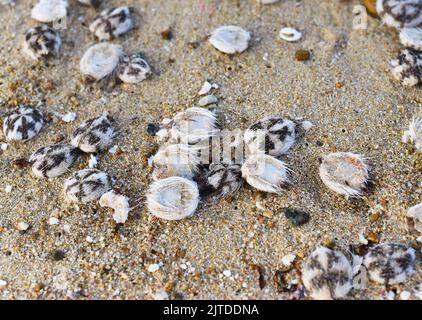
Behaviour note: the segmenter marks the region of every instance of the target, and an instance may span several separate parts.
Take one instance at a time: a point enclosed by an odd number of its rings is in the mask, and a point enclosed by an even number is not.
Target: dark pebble
[[[52,256],[55,261],[59,261],[65,258],[65,256],[66,256],[64,251],[60,250],[55,250],[54,252],[53,250]]]
[[[156,134],[160,129],[158,125],[150,123],[149,125],[148,123],[147,130],[148,134],[152,135],[153,136],[157,135]]]
[[[286,218],[293,224],[298,226],[304,224],[309,221],[310,217],[309,213],[300,210],[288,208],[285,208],[284,211]]]

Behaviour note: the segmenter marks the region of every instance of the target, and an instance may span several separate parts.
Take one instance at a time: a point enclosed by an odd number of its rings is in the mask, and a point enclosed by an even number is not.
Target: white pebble
[[[281,260],[284,265],[288,267],[293,263],[296,258],[296,255],[292,254],[288,254],[281,259],[283,260]]]
[[[92,154],[91,153],[90,158],[88,164],[89,168],[91,169],[95,168],[98,162],[98,161],[97,157]]]
[[[229,54],[240,53],[244,51],[248,48],[248,43],[250,39],[250,33],[241,28],[237,26],[221,26],[213,31],[209,40],[212,45],[217,49],[222,52]]]
[[[1,289],[7,286],[8,283],[6,283],[8,282],[2,279],[0,279],[0,289]]]
[[[86,239],[87,242],[89,243],[93,243],[94,241],[94,240],[91,236],[87,236]]]
[[[118,195],[112,190],[102,195],[99,201],[100,207],[108,207],[114,209],[113,219],[114,219],[116,223],[125,223],[128,217],[128,212],[129,214],[130,208],[128,198],[122,195]]]
[[[290,27],[286,27],[288,28],[283,28],[281,29],[279,34],[280,38],[286,41],[291,42],[295,42],[299,41],[302,37],[303,36],[302,33],[295,29]]]
[[[362,233],[359,235],[359,242],[365,245],[369,244],[368,243],[368,241]]]
[[[153,296],[154,300],[167,300],[169,299],[169,295],[168,294],[164,289],[160,289],[160,290],[156,292]]]
[[[63,116],[62,116],[61,120],[65,122],[73,122],[76,118],[76,113],[74,112],[69,112],[67,113]]]
[[[160,269],[160,265],[158,264],[151,264],[150,266],[149,264],[148,271],[148,272],[152,272],[151,273],[158,271]]]
[[[1,143],[0,145],[0,149],[3,151],[7,150],[8,146],[8,144],[6,143]]]
[[[115,153],[117,150],[118,147],[119,146],[115,145],[107,151],[109,151],[109,153],[114,154],[115,154]]]
[[[207,95],[199,100],[198,104],[202,107],[212,104],[217,103],[218,99],[213,95]]]
[[[409,300],[409,299],[411,295],[411,293],[407,291],[402,291],[400,294],[400,299],[403,300]]]
[[[7,193],[11,193],[11,192],[13,188],[13,186],[9,185],[8,184],[5,188],[5,192]]]
[[[48,221],[49,224],[52,225],[57,225],[59,223],[59,219],[58,219],[55,217],[50,217]]]
[[[22,221],[18,223],[17,226],[18,230],[23,231],[25,231],[31,226],[27,223]]]
[[[224,270],[223,273],[224,276],[229,277],[231,276],[231,271],[229,270]]]
[[[204,95],[209,93],[212,88],[212,85],[207,81],[205,81],[201,89],[198,93],[198,95]]]

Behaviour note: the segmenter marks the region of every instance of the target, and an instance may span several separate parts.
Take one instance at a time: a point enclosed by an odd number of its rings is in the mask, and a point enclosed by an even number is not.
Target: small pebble
[[[62,250],[54,250],[52,254],[52,256],[55,261],[59,261],[64,259],[66,256],[65,252]]]
[[[8,282],[2,279],[0,279],[0,289],[2,289],[7,286],[8,283],[6,283]]]
[[[231,271],[229,270],[224,270],[223,273],[224,276],[229,277],[231,276]]]
[[[297,61],[307,61],[309,60],[311,55],[309,51],[305,50],[299,50],[295,52],[295,57]]]
[[[54,217],[50,217],[48,221],[49,224],[52,225],[57,225],[59,223],[59,219],[58,219]]]
[[[283,264],[287,267],[290,267],[292,263],[293,263],[296,258],[296,255],[292,254],[288,254],[281,259],[281,260]]]
[[[208,81],[205,81],[201,89],[198,93],[198,95],[204,95],[209,93],[212,88],[211,82],[210,84]]]
[[[29,229],[30,225],[27,223],[22,221],[17,224],[17,229],[20,231],[25,231]]]
[[[14,187],[10,185],[6,185],[5,190],[6,193],[11,193],[13,188]]]
[[[65,114],[61,119],[63,121],[68,123],[69,122],[73,122],[76,118],[76,113],[74,112],[69,112]]]
[[[407,291],[402,291],[400,294],[400,300],[408,300],[410,299],[411,293]]]
[[[198,105],[202,107],[212,104],[213,104],[217,103],[218,99],[213,95],[207,95],[199,100]]]
[[[147,133],[152,136],[155,136],[156,134],[160,129],[160,127],[156,124],[151,123],[147,125]]]
[[[93,243],[94,241],[94,240],[91,236],[87,236],[86,239],[87,242],[89,243]]]
[[[284,211],[286,218],[293,224],[297,226],[307,223],[309,221],[310,217],[309,213],[305,212],[305,211],[289,208],[285,208]]]
[[[149,264],[148,271],[148,272],[152,273],[158,271],[160,269],[160,265],[158,264],[151,264],[150,266]]]

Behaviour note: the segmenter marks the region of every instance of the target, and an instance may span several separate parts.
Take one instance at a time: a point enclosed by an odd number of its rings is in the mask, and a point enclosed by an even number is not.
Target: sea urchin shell
[[[70,201],[86,203],[95,200],[99,198],[111,188],[111,182],[109,176],[105,173],[101,171],[94,169],[83,169],[72,174],[72,176],[65,181],[64,186],[64,191],[66,199]]]
[[[418,0],[377,0],[376,8],[378,13],[382,19],[384,23],[392,27],[398,28],[409,27],[414,27],[422,23],[422,1]]]
[[[59,32],[53,29],[46,25],[42,25],[34,28],[29,29],[25,34],[23,45],[23,50],[31,59],[37,60],[42,57],[57,56],[61,45],[61,40]]]
[[[134,27],[134,22],[132,16],[133,12],[133,8],[125,6],[120,7],[107,9],[102,11],[100,15],[96,17],[89,27],[89,30],[100,40],[109,40],[113,37],[116,37],[128,32]]]
[[[33,138],[39,133],[43,126],[44,122],[42,114],[36,109],[31,108],[27,107],[20,107],[18,110],[13,112],[6,117],[4,121],[3,127],[3,131],[5,136],[7,140],[12,140],[25,141],[29,140]]]
[[[230,54],[240,53],[244,51],[248,48],[248,43],[250,39],[250,33],[241,28],[237,26],[221,26],[213,31],[209,40],[214,47],[220,51],[225,53]]]

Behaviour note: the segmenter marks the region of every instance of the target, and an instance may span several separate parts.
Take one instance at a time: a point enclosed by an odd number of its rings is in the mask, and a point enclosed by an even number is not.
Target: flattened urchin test
[[[112,143],[115,136],[115,132],[111,122],[111,118],[109,117],[107,113],[103,113],[103,114],[95,118],[85,121],[73,132],[71,140],[71,144],[84,152],[89,153],[93,153],[101,151],[111,146]]]
[[[13,112],[6,117],[4,121],[3,127],[3,131],[5,136],[7,140],[25,141],[29,140],[33,138],[39,133],[43,126],[44,122],[41,112],[36,109],[27,107],[20,107],[19,109]]]
[[[23,45],[23,52],[28,56],[34,60],[37,60],[41,58],[46,58],[52,56],[57,56],[61,45],[61,40],[59,32],[53,29],[46,25],[42,25],[30,29],[25,33]]]
[[[241,166],[237,164],[217,163],[213,163],[209,165],[209,169],[204,176],[199,178],[198,184],[200,189],[201,195],[216,193],[220,196],[231,196],[240,189],[243,183],[241,168]]]
[[[36,20],[41,22],[48,23],[57,21],[66,17],[68,12],[68,0],[40,0],[33,8],[31,12],[31,17]]]
[[[134,26],[134,22],[132,17],[133,13],[133,8],[125,6],[103,10],[99,16],[97,16],[89,27],[89,30],[100,40],[109,40],[114,37],[117,37],[131,30]]]
[[[250,39],[250,33],[246,31],[240,27],[236,26],[220,26],[212,32],[209,42],[218,50],[225,53],[230,54],[240,53],[244,51],[248,48],[248,44]]]
[[[107,174],[99,170],[93,169],[83,169],[72,174],[72,176],[65,181],[64,186],[64,193],[67,200],[69,201],[86,203],[98,199],[105,193],[111,189],[111,180]]]
[[[147,191],[146,199],[147,208],[151,214],[159,218],[167,220],[179,220],[193,215],[194,214],[199,203],[199,191],[196,183],[187,179],[180,177],[170,177],[170,178],[159,180],[153,183]]]
[[[147,78],[151,73],[151,69],[146,60],[142,58],[141,54],[135,54],[131,56],[124,56],[119,66],[118,73],[118,77],[122,82],[127,83],[133,84],[141,82]]]

